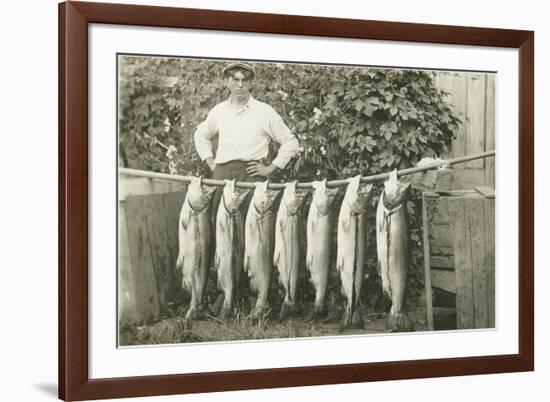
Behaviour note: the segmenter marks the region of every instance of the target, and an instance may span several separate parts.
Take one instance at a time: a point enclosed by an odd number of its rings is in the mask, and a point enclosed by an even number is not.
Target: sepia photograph
[[[118,53],[117,58],[117,173],[117,219],[118,347],[358,335],[496,329],[495,192],[496,95],[497,73],[493,71],[468,71],[339,64],[317,64],[283,61],[222,59]]]

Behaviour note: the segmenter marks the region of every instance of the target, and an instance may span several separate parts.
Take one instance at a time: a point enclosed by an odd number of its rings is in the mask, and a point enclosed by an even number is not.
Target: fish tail
[[[279,315],[279,321],[283,321],[284,320],[290,315],[291,309],[291,304],[285,299],[283,302]]]
[[[364,326],[364,322],[362,316],[358,310],[354,312],[351,318],[351,325],[353,328],[357,328],[362,329]]]
[[[388,316],[386,323],[386,327],[387,331],[392,332],[407,332],[414,331],[414,324],[405,312],[394,312],[393,307]]]

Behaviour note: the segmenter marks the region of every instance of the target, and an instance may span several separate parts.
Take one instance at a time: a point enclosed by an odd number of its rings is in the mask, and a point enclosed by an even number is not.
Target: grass
[[[347,329],[343,331],[339,328],[339,312],[330,312],[327,322],[312,323],[305,320],[308,310],[312,307],[306,308],[300,316],[280,322],[268,315],[264,315],[258,321],[253,321],[240,311],[236,310],[233,319],[223,320],[210,315],[206,320],[189,322],[180,317],[167,318],[152,324],[140,326],[128,321],[120,324],[120,346],[190,343],[205,342],[221,342],[251,340],[295,338],[359,334],[385,333],[385,315],[379,312],[368,312],[364,308],[362,312],[366,325],[364,329]],[[422,312],[416,311],[412,315],[418,329],[422,329],[425,325]]]

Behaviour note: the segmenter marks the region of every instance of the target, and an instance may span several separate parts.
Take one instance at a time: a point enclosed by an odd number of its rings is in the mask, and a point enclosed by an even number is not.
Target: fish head
[[[327,180],[325,179],[321,181],[316,181],[312,182],[312,186],[314,190],[312,202],[317,208],[322,215],[326,215],[334,201],[339,191],[338,188],[329,188],[326,186]]]
[[[296,187],[297,182],[293,181],[285,184],[282,201],[285,205],[287,209],[287,213],[290,215],[293,215],[297,213],[303,204],[309,192],[301,190],[297,190]]]
[[[395,170],[390,173],[389,179],[384,183],[384,204],[387,208],[392,209],[402,204],[406,198],[410,189],[411,183],[410,179],[403,178],[399,179],[397,176],[397,170]]]
[[[196,211],[202,211],[209,206],[212,198],[216,190],[216,188],[212,186],[204,186],[202,182],[202,177],[193,177],[190,182],[186,196],[191,207]]]
[[[232,213],[237,212],[238,210],[245,200],[250,191],[251,190],[246,189],[238,188],[235,180],[225,180],[225,183],[223,191],[223,198],[224,204],[227,210]]]
[[[352,178],[348,179],[349,184],[346,190],[345,197],[346,202],[355,213],[360,214],[366,210],[369,194],[372,188],[372,184],[361,184],[360,182],[361,176],[359,175]]]
[[[271,209],[277,196],[280,194],[280,190],[272,190],[268,189],[268,181],[255,183],[256,185],[253,196],[252,201],[257,211],[262,214],[266,212]]]
[[[372,189],[373,185],[371,184],[361,184],[358,189],[357,192],[358,197],[361,201],[362,203],[366,201]]]

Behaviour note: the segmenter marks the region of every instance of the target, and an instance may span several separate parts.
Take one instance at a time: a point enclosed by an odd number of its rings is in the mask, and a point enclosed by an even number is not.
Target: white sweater
[[[209,113],[205,121],[198,126],[194,136],[195,146],[200,158],[204,160],[213,156],[212,138],[218,135],[218,146],[214,163],[219,164],[235,160],[247,161],[263,159],[267,157],[269,144],[272,139],[281,145],[277,155],[272,164],[281,169],[284,168],[290,159],[297,154],[299,144],[297,140],[283,121],[281,116],[270,106],[251,97],[244,107],[237,109],[227,100],[215,106]]]

